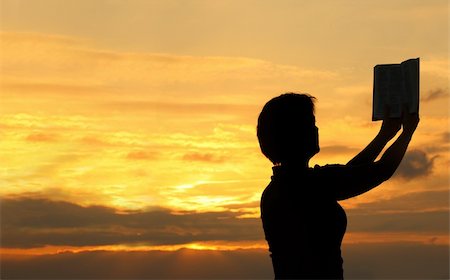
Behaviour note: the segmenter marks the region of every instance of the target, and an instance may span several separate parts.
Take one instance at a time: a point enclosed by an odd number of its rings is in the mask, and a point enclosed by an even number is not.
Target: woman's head
[[[286,163],[292,163],[296,161],[308,160],[319,151],[318,138],[318,131],[315,125],[314,106],[315,97],[306,94],[286,93],[272,99],[266,103],[261,112],[258,119],[257,134],[262,153],[275,164]]]

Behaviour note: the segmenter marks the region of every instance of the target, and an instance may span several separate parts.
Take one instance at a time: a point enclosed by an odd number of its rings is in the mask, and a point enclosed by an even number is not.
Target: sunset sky
[[[124,277],[248,277],[273,278],[260,218],[259,199],[272,174],[270,162],[260,152],[256,136],[256,120],[263,105],[271,98],[285,92],[305,92],[317,97],[316,118],[319,129],[321,152],[311,160],[310,165],[347,162],[368,144],[377,133],[381,123],[371,121],[373,66],[382,63],[398,63],[409,58],[421,57],[420,112],[421,121],[402,164],[392,179],[366,194],[341,202],[348,215],[349,223],[343,246],[345,275],[366,278],[410,276],[402,267],[420,267],[424,278],[448,277],[449,216],[449,74],[448,62],[449,6],[446,0],[348,1],[235,1],[197,0],[187,1],[63,0],[2,0],[0,28],[0,145],[1,247],[3,276],[33,277],[28,267],[47,267],[57,262],[75,264],[111,257],[90,254],[115,254],[116,260],[156,258],[159,271],[145,270],[135,275],[137,263],[116,267],[115,273]],[[79,277],[113,275],[104,268],[102,274],[87,268]],[[193,274],[188,264],[206,263],[218,260]],[[386,275],[357,262],[365,258]],[[244,263],[254,268],[252,275],[237,269]],[[384,263],[371,262],[374,258],[388,255]],[[59,271],[59,277],[74,276],[69,272]],[[186,273],[173,274],[174,268]]]

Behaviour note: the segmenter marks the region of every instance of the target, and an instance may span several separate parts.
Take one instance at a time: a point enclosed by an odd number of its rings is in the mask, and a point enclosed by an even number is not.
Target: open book
[[[390,108],[390,118],[397,118],[402,116],[403,104],[406,104],[408,109],[409,113],[418,113],[419,107],[419,58],[407,60],[399,64],[381,64],[374,67],[373,107],[372,121],[383,120],[385,106],[388,105]]]

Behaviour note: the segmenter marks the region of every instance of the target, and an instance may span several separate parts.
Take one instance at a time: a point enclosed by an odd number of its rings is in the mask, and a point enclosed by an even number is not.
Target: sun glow
[[[348,162],[375,137],[381,124],[371,121],[373,70],[374,64],[398,62],[410,57],[421,56],[421,121],[402,168],[392,179],[364,195],[340,202],[347,212],[350,222],[342,245],[371,244],[387,246],[406,243],[431,247],[448,246],[448,168],[449,164],[448,97],[448,34],[448,2],[439,0],[409,1],[352,1],[350,6],[338,1],[258,1],[206,1],[24,1],[2,0],[0,40],[0,158],[1,256],[27,257],[37,255],[64,256],[96,251],[115,252],[179,252],[176,260],[160,258],[169,269],[184,267],[189,272],[196,255],[222,255],[222,251],[259,250],[270,269],[270,260],[260,218],[260,198],[272,175],[272,165],[261,153],[256,135],[257,118],[264,104],[271,98],[284,92],[307,92],[316,97],[316,118],[319,129],[321,152],[310,160],[310,166]],[[117,263],[117,270],[131,269],[123,256]],[[108,263],[105,268],[114,276],[114,268]]]
[[[17,255],[36,255],[57,254],[69,252],[74,253],[94,251],[118,251],[135,252],[158,251],[177,251],[182,249],[203,250],[214,250],[227,251],[247,249],[267,249],[267,244],[261,241],[255,242],[247,242],[243,241],[237,242],[223,242],[213,241],[211,242],[205,242],[191,243],[176,245],[116,245],[94,246],[83,246],[79,247],[69,246],[48,246],[36,248],[23,249],[15,248],[4,248],[0,249],[0,255],[6,255],[10,256]]]

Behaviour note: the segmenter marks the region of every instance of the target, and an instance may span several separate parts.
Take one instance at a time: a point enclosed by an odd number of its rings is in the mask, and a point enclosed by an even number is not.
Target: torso
[[[326,192],[327,188],[332,188],[332,182],[327,182],[326,178],[320,178],[320,169],[310,169],[297,173],[287,172],[275,166],[272,181],[264,191],[261,202],[261,211],[264,230],[271,254],[276,278],[332,278],[336,279],[343,278],[342,261],[340,248],[346,227],[346,216],[344,211],[333,196]]]

